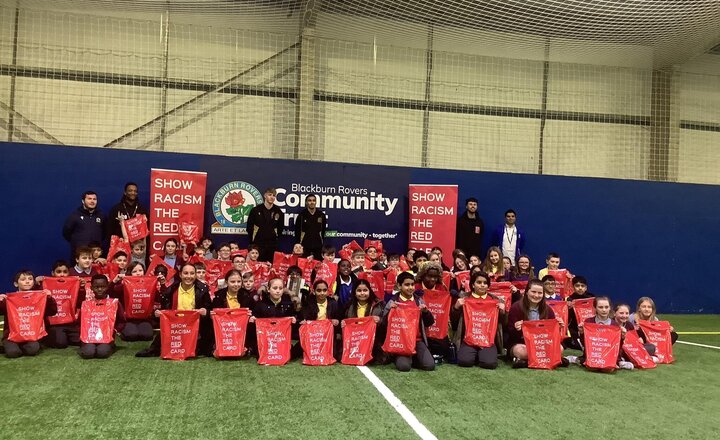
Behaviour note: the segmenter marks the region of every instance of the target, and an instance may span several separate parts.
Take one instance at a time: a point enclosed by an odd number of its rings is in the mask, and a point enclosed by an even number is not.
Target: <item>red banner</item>
[[[126,319],[148,319],[152,317],[155,298],[158,291],[157,287],[158,283],[157,277],[152,275],[145,276],[126,276],[122,279],[122,283],[124,296],[124,307]]]
[[[334,333],[334,326],[330,320],[315,320],[307,321],[300,326],[299,334],[301,346],[303,350],[303,365],[324,366],[335,364],[336,360],[333,355]]]
[[[423,297],[427,307],[433,315],[435,320],[434,324],[426,329],[426,336],[430,338],[439,339],[443,339],[447,337],[448,331],[448,325],[452,298],[448,291],[426,290]]]
[[[114,340],[114,330],[119,302],[117,299],[105,299],[101,300],[91,300],[82,302],[81,311],[80,339],[83,343],[102,344],[111,344]]]
[[[484,348],[494,346],[498,322],[498,301],[489,299],[484,299],[466,298],[463,306],[465,333],[463,340],[465,344],[475,347]]]
[[[458,185],[420,185],[410,184],[409,189],[409,242],[408,247],[429,252],[434,245],[443,248],[443,260],[448,267],[452,266],[451,256],[451,250],[455,248],[455,237],[457,217],[457,207]]]
[[[160,318],[161,352],[161,359],[182,360],[189,358],[195,357],[199,331],[200,317],[199,312],[192,310],[181,311],[173,310],[162,310]]]
[[[664,364],[668,364],[674,361],[672,350],[672,345],[670,325],[668,321],[656,321],[652,322],[648,321],[638,321],[639,325],[646,337],[648,343],[653,343],[656,347],[655,355],[658,359],[658,363]]]
[[[343,321],[345,324],[342,330],[343,352],[341,362],[346,365],[364,365],[372,359],[372,351],[375,339],[376,327],[377,325],[372,317],[364,317],[362,318],[348,318]]]
[[[45,277],[42,284],[44,289],[50,290],[51,296],[55,299],[57,306],[57,312],[55,315],[48,317],[48,324],[53,325],[72,324],[76,319],[76,308],[80,286],[80,279],[77,277]]]
[[[552,369],[561,364],[561,356],[562,350],[559,323],[554,319],[530,321],[526,320],[522,322],[522,331],[528,355],[528,367],[535,369]]]
[[[244,355],[246,351],[245,343],[248,323],[250,316],[250,310],[247,308],[232,309],[226,308],[212,310],[211,314],[215,336],[215,343],[216,347],[214,353],[215,358],[230,357],[239,357]]]
[[[621,331],[620,327],[613,325],[607,325],[591,323],[584,323],[584,333],[585,353],[586,357],[585,364],[588,368],[594,368],[608,370],[612,370],[616,368],[620,349],[621,337]]]
[[[178,238],[179,232],[178,224],[182,221],[195,223],[201,232],[203,229],[207,173],[203,172],[179,171],[173,170],[151,169],[151,181],[150,222],[152,226],[150,233],[150,244],[149,253],[161,252],[166,239],[172,237]]]
[[[45,292],[41,291],[27,291],[23,292],[8,293],[6,297],[6,305],[7,321],[9,325],[9,333],[7,339],[13,342],[20,343],[36,341],[47,335],[44,323],[44,317],[47,300],[47,296]]]

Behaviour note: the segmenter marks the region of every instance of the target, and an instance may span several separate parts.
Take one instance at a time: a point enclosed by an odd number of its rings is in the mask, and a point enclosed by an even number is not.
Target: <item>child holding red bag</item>
[[[629,321],[630,313],[630,307],[628,304],[620,303],[615,305],[614,312],[614,318],[618,325],[623,328],[627,331],[637,330],[633,324]],[[655,345],[650,343],[645,342],[644,338],[641,337],[640,339],[646,351],[653,357],[656,349]],[[657,363],[657,358],[652,359]]]
[[[427,308],[423,300],[415,294],[415,280],[412,273],[404,272],[398,276],[397,281],[400,288],[399,292],[392,296],[385,307],[383,317],[383,325],[387,326],[390,310],[398,307],[398,303],[414,303],[421,311],[419,325],[418,339],[415,346],[416,353],[412,356],[395,356],[395,366],[398,371],[407,372],[414,366],[423,370],[430,371],[434,370],[435,366],[434,359],[427,345],[426,328],[434,324],[434,318],[431,312]]]
[[[572,278],[572,283],[574,291],[566,300],[569,302],[568,307],[570,311],[568,321],[568,327],[569,337],[564,340],[563,343],[566,348],[570,348],[578,350],[583,350],[583,344],[582,337],[579,332],[577,319],[573,310],[574,302],[575,300],[592,298],[595,296],[588,291],[588,283],[585,277],[581,276],[576,276]]]
[[[115,348],[114,342],[106,343],[91,343],[81,342],[79,351],[79,355],[84,359],[100,358],[101,359],[108,358],[113,352]],[[103,275],[94,275],[91,280],[91,288],[94,294],[94,299],[88,301],[94,302],[108,299],[109,285],[107,278]],[[109,300],[118,301],[115,318],[114,329],[115,333],[121,333],[125,325],[124,309],[121,303],[116,299]],[[83,322],[82,311],[80,314],[80,322]]]
[[[522,322],[525,320],[532,321],[544,319],[557,319],[561,327],[565,326],[560,317],[556,317],[551,308],[546,304],[543,286],[543,282],[537,278],[529,281],[522,299],[513,304],[508,314],[508,321],[507,328],[509,349],[507,354],[513,357],[513,368],[527,368],[528,352],[525,343],[522,331]],[[562,365],[567,366],[568,360],[563,358]]]
[[[333,353],[335,358],[339,360],[341,358],[342,346],[341,342],[337,338],[340,330],[339,323],[340,325],[341,311],[339,305],[333,298],[329,296],[329,285],[325,280],[319,279],[314,282],[312,290],[314,300],[310,299],[299,313],[300,319],[300,325],[304,325],[307,321],[322,320],[330,320],[334,328],[335,340],[333,344]]]
[[[642,297],[638,300],[637,305],[636,312],[630,315],[629,320],[632,324],[639,328],[638,321],[658,321],[660,320],[656,313],[656,307],[654,301],[649,297]],[[671,341],[673,345],[678,339],[678,334],[675,332],[673,327],[670,327],[671,333]],[[643,333],[641,333],[641,338],[646,339]]]
[[[38,354],[40,350],[40,341],[14,342],[8,339],[10,331],[11,320],[7,308],[7,294],[0,294],[0,312],[4,317],[4,322],[2,340],[4,351],[7,358],[15,358],[23,356],[34,356]],[[14,277],[14,284],[18,292],[27,292],[31,291],[35,285],[35,277],[31,271],[25,269],[16,273]],[[44,312],[45,317],[51,316],[57,314],[57,306],[48,289],[43,292],[47,295],[47,299]]]
[[[121,330],[119,332],[123,341],[149,341],[153,339],[154,327],[157,327],[157,321],[152,319],[128,319]],[[136,261],[131,263],[127,268],[127,275],[134,277],[141,277],[145,276],[145,269],[142,263]],[[159,303],[162,299],[162,292],[166,291],[165,284],[165,276],[162,274],[157,275],[157,288],[154,303]],[[119,299],[122,306],[127,307],[125,302],[124,288],[121,281],[119,284],[121,293],[118,296],[112,295]],[[162,267],[166,270],[165,266],[159,265],[155,269]],[[117,293],[117,288],[113,288],[113,292]]]
[[[385,304],[382,300],[378,298],[367,280],[357,280],[352,289],[352,298],[345,309],[343,315],[344,318],[355,318],[372,317],[376,324],[376,333],[372,353],[375,362],[381,364],[386,364],[388,360],[388,356],[383,352],[381,347],[385,337],[385,328],[380,325],[382,320]],[[345,328],[345,322],[341,321],[341,328]]]
[[[616,326],[621,328],[623,338],[628,329],[626,326],[620,326],[618,322],[612,317],[612,306],[609,298],[605,296],[594,297],[593,304],[595,311],[595,316],[590,318],[586,319],[584,323],[579,323],[578,328],[581,335],[584,333],[584,324],[589,323],[604,325]],[[618,356],[618,368],[631,370],[634,368],[632,363],[623,360],[620,353]],[[584,352],[581,357],[568,356],[568,360],[572,363],[584,364],[586,356]]]
[[[456,346],[458,346],[457,357],[457,364],[461,367],[471,367],[477,365],[485,369],[495,369],[497,365],[498,350],[495,344],[489,347],[474,347],[465,343],[464,338],[466,329],[464,324],[463,308],[467,297],[463,294],[456,302],[451,311],[451,319],[453,328],[457,329],[456,334]],[[503,299],[487,292],[491,282],[489,276],[482,272],[472,274],[470,281],[472,292],[469,297],[477,299],[486,299],[489,297],[498,301],[497,306],[500,314],[504,317],[505,304]]]

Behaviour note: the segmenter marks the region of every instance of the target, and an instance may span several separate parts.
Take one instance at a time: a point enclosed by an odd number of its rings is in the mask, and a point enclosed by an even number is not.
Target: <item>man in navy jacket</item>
[[[505,213],[505,223],[494,230],[492,238],[492,246],[498,246],[502,250],[503,256],[509,257],[514,265],[525,248],[525,234],[516,225],[516,214],[514,210],[508,209]]]
[[[87,191],[82,195],[81,206],[67,217],[63,227],[63,237],[70,243],[72,259],[69,261],[74,261],[74,253],[76,248],[90,245],[92,243],[102,243],[104,237],[105,219],[102,213],[97,207],[98,202],[96,193],[92,191]]]

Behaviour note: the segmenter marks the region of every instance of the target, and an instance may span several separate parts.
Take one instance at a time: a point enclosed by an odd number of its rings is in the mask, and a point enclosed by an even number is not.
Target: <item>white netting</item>
[[[142,1],[0,0],[0,140],[29,142],[462,169],[711,183],[719,183],[720,141],[720,55],[720,5],[719,1],[643,0],[485,0],[430,0]]]

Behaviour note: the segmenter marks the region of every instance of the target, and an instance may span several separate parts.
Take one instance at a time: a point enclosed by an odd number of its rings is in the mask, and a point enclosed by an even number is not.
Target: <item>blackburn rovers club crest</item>
[[[212,234],[246,234],[246,225],[249,213],[254,206],[264,203],[262,195],[256,187],[246,182],[240,181],[233,181],[224,185],[218,190],[213,198],[213,211],[216,221],[211,227]]]

